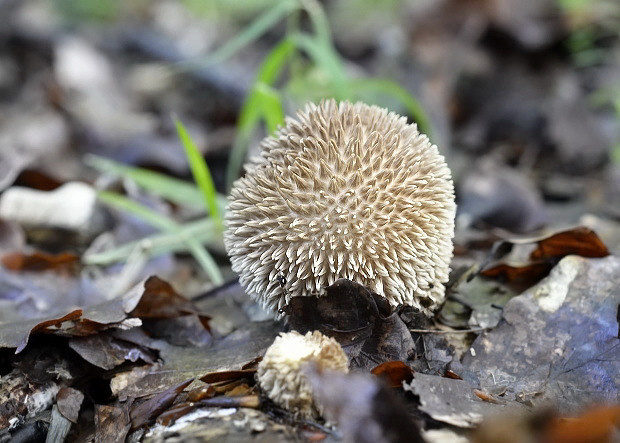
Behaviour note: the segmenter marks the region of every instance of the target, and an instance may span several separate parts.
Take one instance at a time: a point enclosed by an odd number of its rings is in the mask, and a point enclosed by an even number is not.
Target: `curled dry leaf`
[[[543,278],[547,276],[560,259],[568,255],[577,255],[590,258],[602,258],[610,254],[608,249],[592,229],[585,227],[577,227],[537,239],[533,239],[529,242],[536,246],[529,255],[529,263],[517,265],[501,261],[490,266],[480,272],[482,276],[498,280],[508,285],[516,291],[521,292],[537,283]],[[523,241],[503,241],[502,245],[527,244]],[[510,247],[502,248],[497,246],[493,249],[504,249],[509,252]]]
[[[537,242],[537,248],[531,253],[530,258],[533,260],[545,260],[551,258],[561,258],[567,255],[578,255],[583,257],[596,258],[606,257],[610,254],[608,249],[595,232],[589,228],[581,226],[576,228],[556,233],[545,238]]]
[[[31,254],[27,254],[20,252],[14,252],[6,254],[1,258],[1,262],[4,267],[12,271],[25,271],[38,272],[52,270],[64,274],[74,275],[78,271],[79,263],[79,257],[72,253],[66,252],[55,254],[50,254],[42,251],[38,251]]]

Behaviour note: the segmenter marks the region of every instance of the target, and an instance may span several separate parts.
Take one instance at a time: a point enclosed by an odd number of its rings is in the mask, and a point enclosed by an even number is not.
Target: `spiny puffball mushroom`
[[[443,300],[452,252],[455,210],[454,189],[450,171],[438,149],[405,118],[381,108],[364,104],[326,100],[319,105],[311,104],[297,114],[297,119],[287,118],[285,126],[261,142],[261,154],[247,166],[245,176],[236,181],[230,194],[225,243],[234,270],[248,293],[268,308],[280,309],[294,296],[320,295],[323,289],[343,277],[360,283],[386,298],[392,306],[403,304],[412,306],[429,315]]]
[[[313,364],[318,371],[328,370],[348,373],[348,359],[339,343],[333,338],[327,337],[318,331],[310,332],[303,335],[295,331],[285,333],[281,333],[267,350],[257,369],[257,379],[260,387],[274,403],[304,418],[315,418],[321,415],[321,406],[315,403],[310,383],[304,372],[305,365]]]

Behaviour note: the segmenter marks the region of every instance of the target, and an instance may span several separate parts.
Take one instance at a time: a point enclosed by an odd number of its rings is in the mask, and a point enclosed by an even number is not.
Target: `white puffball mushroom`
[[[261,142],[261,155],[250,163],[244,176],[234,183],[230,196],[224,241],[234,270],[249,295],[270,309],[279,310],[294,296],[320,295],[324,289],[340,278],[346,278],[364,285],[387,299],[392,306],[408,305],[430,315],[444,299],[453,247],[455,204],[451,173],[443,157],[425,135],[403,117],[382,108],[365,104],[327,100],[318,105],[309,104],[275,133]]]
[[[311,364],[319,371],[329,370],[348,373],[348,359],[339,343],[333,338],[327,337],[318,331],[310,332],[303,335],[295,331],[286,333],[281,333],[267,350],[257,369],[257,380],[260,387],[272,401],[281,407],[305,418],[315,418],[321,415],[321,407],[315,402],[310,383],[304,371],[306,365]]]

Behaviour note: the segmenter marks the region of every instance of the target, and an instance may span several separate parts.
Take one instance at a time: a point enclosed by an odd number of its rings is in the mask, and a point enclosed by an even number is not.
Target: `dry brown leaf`
[[[382,363],[374,368],[371,372],[374,375],[387,381],[392,388],[402,388],[403,381],[410,382],[413,378],[413,370],[402,361],[391,361]]]

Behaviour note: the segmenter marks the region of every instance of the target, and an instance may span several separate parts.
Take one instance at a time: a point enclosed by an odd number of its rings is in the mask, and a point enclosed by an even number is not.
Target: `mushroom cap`
[[[329,100],[318,105],[310,104],[293,119],[287,118],[285,126],[262,141],[260,155],[246,167],[246,174],[234,183],[229,199],[224,240],[232,265],[247,293],[268,308],[278,310],[288,303],[290,297],[315,295],[341,277],[361,283],[386,298],[392,306],[403,304],[412,306],[429,315],[443,300],[452,255],[455,211],[454,188],[449,168],[435,145],[403,117],[376,106]]]
[[[314,397],[310,383],[304,371],[306,365],[313,364],[319,372],[327,370],[348,373],[348,359],[339,343],[333,338],[327,337],[318,331],[310,332],[303,335],[295,331],[285,333],[281,333],[267,350],[257,369],[257,380],[261,388],[274,403],[296,414],[306,418],[317,417],[321,415],[321,407],[315,403]]]

